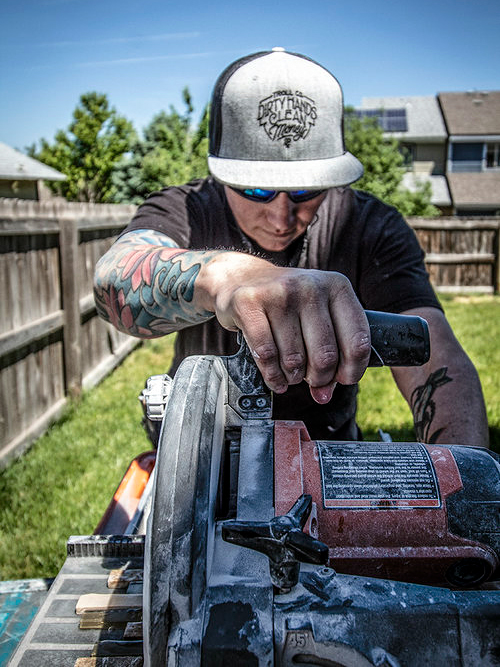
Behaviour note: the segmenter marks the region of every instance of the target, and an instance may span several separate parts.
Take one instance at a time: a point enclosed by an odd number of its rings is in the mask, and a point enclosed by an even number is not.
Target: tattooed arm
[[[211,318],[215,314],[198,306],[194,298],[194,284],[202,266],[211,260],[214,252],[195,252],[181,249],[166,235],[150,230],[139,230],[128,233],[121,237],[97,263],[94,278],[94,296],[99,315],[123,332],[142,338],[158,337]]]
[[[347,278],[339,273],[274,266],[261,258],[239,252],[223,250],[198,251],[181,249],[163,233],[148,230],[139,230],[125,233],[97,263],[94,285],[95,298],[99,315],[122,331],[140,337],[148,338],[160,336],[204,321],[215,316],[225,329],[242,331],[266,383],[274,392],[283,393],[289,385],[307,381],[314,399],[321,404],[330,401],[335,383],[353,384],[359,380],[367,365],[370,352],[369,329],[365,314]]]
[[[489,446],[487,418],[479,377],[472,363],[456,339],[443,313],[434,307],[408,310],[406,314],[419,315],[428,321],[430,333],[431,357],[428,363],[421,367],[393,369],[393,374],[400,390],[411,408],[414,420],[416,436],[419,441],[430,443],[457,444]]]

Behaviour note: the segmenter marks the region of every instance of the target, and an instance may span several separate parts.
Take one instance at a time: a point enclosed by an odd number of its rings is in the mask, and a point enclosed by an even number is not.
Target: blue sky
[[[140,131],[156,113],[172,104],[182,111],[181,90],[188,85],[193,97],[196,120],[209,98],[214,81],[225,66],[238,57],[277,46],[309,55],[328,68],[341,81],[346,104],[358,105],[364,96],[427,95],[443,91],[500,89],[500,2],[496,0],[399,0],[341,2],[312,0],[232,2],[145,0],[0,0],[0,140],[20,150],[43,137],[51,141],[57,129],[67,129],[80,94],[93,90],[106,93],[111,104]]]

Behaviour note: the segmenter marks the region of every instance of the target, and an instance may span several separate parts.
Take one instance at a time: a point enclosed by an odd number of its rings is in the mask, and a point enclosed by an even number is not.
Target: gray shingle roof
[[[492,172],[490,173],[449,173],[447,177],[454,204],[455,206],[470,207],[498,207],[500,210],[500,172]]]
[[[437,99],[433,96],[399,96],[397,97],[374,97],[362,99],[361,109],[406,109],[408,128],[407,132],[391,132],[390,135],[402,141],[424,141],[444,143],[447,136],[446,128],[442,116]]]
[[[14,149],[0,141],[0,179],[7,180],[38,180],[61,181],[66,179],[65,175],[53,168]]]
[[[439,99],[450,135],[500,135],[500,91],[474,91],[472,92],[457,92],[439,93]]]

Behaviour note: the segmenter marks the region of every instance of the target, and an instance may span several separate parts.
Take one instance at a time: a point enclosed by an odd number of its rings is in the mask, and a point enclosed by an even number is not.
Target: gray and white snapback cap
[[[239,188],[257,187],[282,190],[317,189],[346,185],[359,179],[363,173],[363,166],[354,156],[345,150],[343,135],[343,97],[340,85],[330,72],[307,57],[276,48],[271,51],[254,54],[238,60],[226,68],[217,81],[212,96],[210,120],[209,170],[216,179],[225,184]]]

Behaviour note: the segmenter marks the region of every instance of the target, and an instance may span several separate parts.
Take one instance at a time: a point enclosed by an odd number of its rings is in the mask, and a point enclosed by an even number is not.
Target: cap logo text
[[[291,142],[306,138],[317,117],[317,110],[315,102],[299,91],[293,91],[276,91],[266,98],[259,102],[258,117],[259,124],[263,126],[269,138],[273,141],[283,141],[286,147],[290,146]]]

